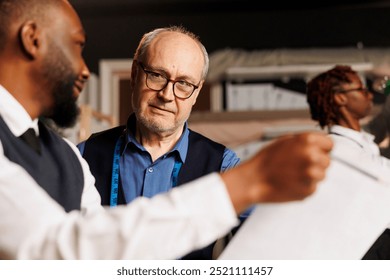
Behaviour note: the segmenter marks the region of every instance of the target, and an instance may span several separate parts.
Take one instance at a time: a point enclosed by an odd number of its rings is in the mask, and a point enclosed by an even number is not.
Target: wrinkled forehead
[[[187,35],[181,33],[175,32],[163,32],[156,37],[151,43],[147,51],[147,55],[152,56],[162,56],[164,55],[169,56],[173,59],[177,56],[183,59],[186,55],[188,59],[198,60],[198,59],[204,57],[199,46],[194,40]]]
[[[204,59],[203,54],[197,42],[188,36],[177,32],[165,32],[158,35],[150,44],[146,52],[145,60],[146,63],[155,67],[159,67],[167,69],[173,69],[178,72],[182,71],[184,74],[188,74],[199,79],[202,73],[204,65]]]

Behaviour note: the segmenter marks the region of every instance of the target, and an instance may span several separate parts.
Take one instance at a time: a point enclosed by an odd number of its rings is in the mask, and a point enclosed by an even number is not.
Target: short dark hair
[[[54,3],[55,5],[65,0],[0,0],[0,52],[6,44],[9,33],[9,28],[12,22],[16,19],[25,21],[31,19],[37,19],[44,20],[48,7],[52,7]]]

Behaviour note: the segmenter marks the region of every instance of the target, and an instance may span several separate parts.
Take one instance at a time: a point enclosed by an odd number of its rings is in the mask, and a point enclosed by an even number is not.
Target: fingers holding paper
[[[267,202],[280,202],[303,199],[315,191],[318,182],[325,178],[327,168],[330,164],[330,152],[333,146],[332,140],[323,133],[315,132],[310,132],[280,137],[262,149],[253,157],[236,168],[224,173],[222,177],[226,184],[236,210],[241,211],[245,205],[236,197],[240,197],[244,201],[252,203]],[[240,186],[238,189],[236,185]]]

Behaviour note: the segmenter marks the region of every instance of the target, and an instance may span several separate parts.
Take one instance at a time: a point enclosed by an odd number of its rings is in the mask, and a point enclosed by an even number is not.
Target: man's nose
[[[174,83],[170,81],[169,81],[165,87],[158,92],[158,96],[163,99],[167,102],[172,101],[175,99],[174,90]]]
[[[84,82],[85,82],[89,79],[90,75],[90,73],[89,69],[85,63],[84,64],[84,65],[83,69],[81,73],[81,76]]]

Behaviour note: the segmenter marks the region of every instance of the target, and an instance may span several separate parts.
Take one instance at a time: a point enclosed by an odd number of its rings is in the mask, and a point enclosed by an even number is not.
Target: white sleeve
[[[8,160],[1,152],[0,157],[0,220],[0,258],[13,259],[175,259],[193,250],[207,245],[229,231],[238,221],[225,187],[219,175],[215,173],[199,179],[165,194],[158,195],[151,199],[140,198],[130,204],[105,211],[95,211],[90,215],[82,215],[78,210],[67,213],[39,187],[23,168]]]

